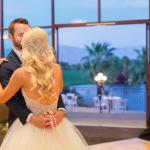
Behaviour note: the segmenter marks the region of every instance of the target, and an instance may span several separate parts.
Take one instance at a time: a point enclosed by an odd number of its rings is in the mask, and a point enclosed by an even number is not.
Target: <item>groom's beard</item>
[[[13,43],[14,47],[18,50],[22,50],[22,48],[21,41],[17,41],[15,37],[13,37]]]
[[[20,50],[22,50],[22,46],[19,42],[15,41],[13,42],[15,43],[13,43],[16,48]]]

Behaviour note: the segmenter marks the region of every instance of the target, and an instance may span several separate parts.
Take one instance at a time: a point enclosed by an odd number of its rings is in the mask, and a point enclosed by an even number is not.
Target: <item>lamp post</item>
[[[101,114],[101,104],[102,90],[102,83],[106,81],[107,79],[107,77],[102,74],[104,73],[99,73],[95,76],[95,80],[97,83],[97,95],[99,99],[100,104],[99,109]]]

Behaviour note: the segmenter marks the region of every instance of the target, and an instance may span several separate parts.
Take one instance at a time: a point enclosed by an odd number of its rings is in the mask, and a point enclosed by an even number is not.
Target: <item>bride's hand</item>
[[[1,64],[5,61],[9,61],[5,58],[0,58],[0,64]]]

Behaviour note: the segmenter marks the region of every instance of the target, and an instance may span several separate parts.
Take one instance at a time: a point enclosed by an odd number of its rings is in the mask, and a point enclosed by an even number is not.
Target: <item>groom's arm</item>
[[[28,116],[31,112],[26,106],[24,101],[23,99],[22,101],[23,97],[20,91],[16,94],[14,94],[16,95],[12,97],[11,100],[8,101],[7,104],[8,107],[12,113],[18,117],[20,121],[24,124],[26,123],[26,120]],[[0,69],[0,81],[4,89],[6,87],[8,83],[12,73],[11,67],[10,69],[9,64],[10,66],[9,62],[5,62],[7,63],[3,62],[5,63],[1,64]],[[9,118],[10,120],[11,123],[13,121],[10,119],[15,119],[13,118],[15,116],[12,116],[12,118]]]
[[[57,109],[60,110],[64,110],[65,112],[65,107],[61,94],[60,95],[58,101]]]
[[[59,85],[62,92],[64,84],[63,82],[63,78],[62,71],[60,64],[56,64],[55,67],[55,71],[57,72],[54,72],[58,75],[59,81]],[[59,96],[57,109],[60,110],[61,110],[65,111],[65,107],[61,94]]]
[[[56,121],[57,126],[62,120],[65,116],[66,115],[66,111],[65,107],[61,94],[60,94],[58,102],[57,110],[58,110],[55,114],[54,116],[56,120]]]
[[[14,114],[17,116],[22,123],[23,124],[25,124],[27,120],[27,116],[28,117],[30,113],[32,113],[28,108],[27,110],[26,104],[25,106],[24,101],[22,95],[21,97],[18,95],[21,95],[21,92],[18,93],[6,103],[6,104],[10,110]]]
[[[9,125],[11,125],[16,118],[16,117],[24,124],[28,121],[36,126],[41,127],[39,128],[45,127],[48,119],[43,115],[37,115],[33,114],[32,113],[27,107],[26,105],[23,97],[21,91],[20,91],[6,103],[8,107],[10,112],[11,112],[9,120]],[[8,83],[13,71],[10,67],[11,63],[10,65],[8,61],[7,63],[3,63],[0,67],[0,81],[4,89],[6,87]],[[32,117],[31,118],[31,113],[32,115]]]

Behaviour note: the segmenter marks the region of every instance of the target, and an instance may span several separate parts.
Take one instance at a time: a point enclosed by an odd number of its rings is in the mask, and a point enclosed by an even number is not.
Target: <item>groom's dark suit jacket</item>
[[[15,94],[15,96],[11,98],[12,99],[7,102],[7,106],[9,107],[9,115],[8,120],[9,126],[17,119],[15,118],[19,118],[19,119],[24,125],[26,122],[26,120],[28,116],[31,112],[26,106],[25,101],[22,95],[21,90],[19,92]],[[14,51],[12,50],[7,57],[8,62],[5,62],[1,64],[0,69],[0,81],[3,87],[6,87],[12,74],[16,69],[20,67],[21,63],[20,59],[18,57]],[[57,108],[65,108],[63,101],[61,96],[59,96],[58,104]]]

